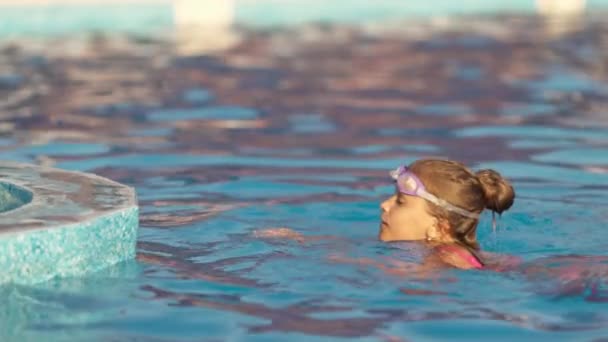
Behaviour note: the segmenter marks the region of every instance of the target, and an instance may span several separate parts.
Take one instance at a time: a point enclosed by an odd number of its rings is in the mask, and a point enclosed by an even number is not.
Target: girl
[[[403,166],[391,172],[391,177],[396,181],[395,193],[381,204],[381,220],[378,238],[383,242],[406,241],[421,241],[427,244],[431,252],[422,265],[425,269],[445,265],[465,269],[480,269],[488,267],[494,262],[485,259],[494,259],[488,254],[481,255],[476,236],[480,213],[486,208],[500,214],[512,206],[515,196],[514,188],[498,172],[491,170],[484,170],[474,173],[460,163],[446,160],[424,159],[415,162],[408,166]],[[259,237],[268,238],[288,238],[303,242],[316,237],[305,237],[298,233],[286,228],[264,230],[255,234]],[[377,264],[377,262],[366,259],[357,259],[359,263]],[[348,259],[333,256],[332,261],[350,262]],[[411,271],[412,265],[408,265],[403,265]]]
[[[479,252],[479,246],[476,235],[480,214],[485,208],[499,214],[509,209],[514,202],[515,194],[513,187],[495,170],[484,170],[474,173],[460,163],[446,160],[427,159],[417,161],[408,166],[403,166],[391,172],[391,176],[396,182],[396,193],[381,204],[382,211],[379,238],[383,242],[415,240],[425,240],[434,252],[429,262],[441,262],[462,269],[480,269],[485,267],[485,263]]]

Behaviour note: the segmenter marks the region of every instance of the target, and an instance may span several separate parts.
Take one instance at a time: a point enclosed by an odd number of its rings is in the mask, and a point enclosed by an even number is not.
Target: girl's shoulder
[[[443,244],[434,247],[433,250],[441,262],[460,269],[481,269],[499,272],[506,272],[518,269],[523,263],[522,259],[518,257],[510,255],[492,253],[488,252],[474,251],[467,247],[459,244]]]
[[[484,263],[476,253],[465,247],[458,244],[442,244],[433,247],[433,249],[438,258],[444,263],[460,269],[481,269],[485,268]]]

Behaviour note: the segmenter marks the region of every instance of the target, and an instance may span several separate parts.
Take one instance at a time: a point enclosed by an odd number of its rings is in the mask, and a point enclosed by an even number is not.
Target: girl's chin
[[[388,242],[393,240],[390,238],[390,234],[387,231],[386,226],[382,225],[379,231],[378,238],[379,240],[383,242]]]

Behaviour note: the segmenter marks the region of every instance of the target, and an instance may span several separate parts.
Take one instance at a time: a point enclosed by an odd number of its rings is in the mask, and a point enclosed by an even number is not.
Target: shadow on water
[[[394,340],[423,337],[468,336],[458,325],[464,323],[471,331],[516,339],[568,340],[572,331],[591,340],[606,334],[606,259],[592,256],[605,254],[608,174],[608,116],[604,110],[608,95],[606,67],[608,27],[603,20],[591,17],[558,36],[536,17],[465,18],[446,23],[399,23],[366,27],[315,25],[280,31],[240,31],[241,41],[229,50],[201,56],[178,56],[170,42],[139,37],[96,37],[92,39],[4,45],[0,51],[0,158],[93,172],[136,187],[140,201],[141,225],[137,259],[88,278],[58,280],[33,288],[2,286],[1,340],[35,340],[41,336],[58,340],[81,339],[166,341],[237,338],[313,339],[331,336]],[[380,260],[388,255],[404,256],[376,242],[378,201],[392,191],[386,170],[424,156],[455,158],[475,167],[494,167],[513,180],[519,195],[514,208],[501,221],[499,233],[492,236],[488,216],[482,219],[481,239],[484,250],[520,256],[528,262],[527,275],[446,271],[430,281],[398,277],[365,267],[331,263],[334,252]],[[254,230],[285,225],[305,235],[339,236],[307,243],[255,238]],[[552,267],[588,270],[574,282],[551,273]],[[566,260],[569,254],[588,255]]]

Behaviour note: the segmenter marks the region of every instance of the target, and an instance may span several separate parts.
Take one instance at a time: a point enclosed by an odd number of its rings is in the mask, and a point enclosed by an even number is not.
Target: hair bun
[[[515,196],[515,192],[510,183],[506,180],[496,171],[489,169],[477,171],[476,175],[481,183],[483,190],[486,203],[486,208],[491,210],[500,214],[504,211],[508,210],[513,204]]]

